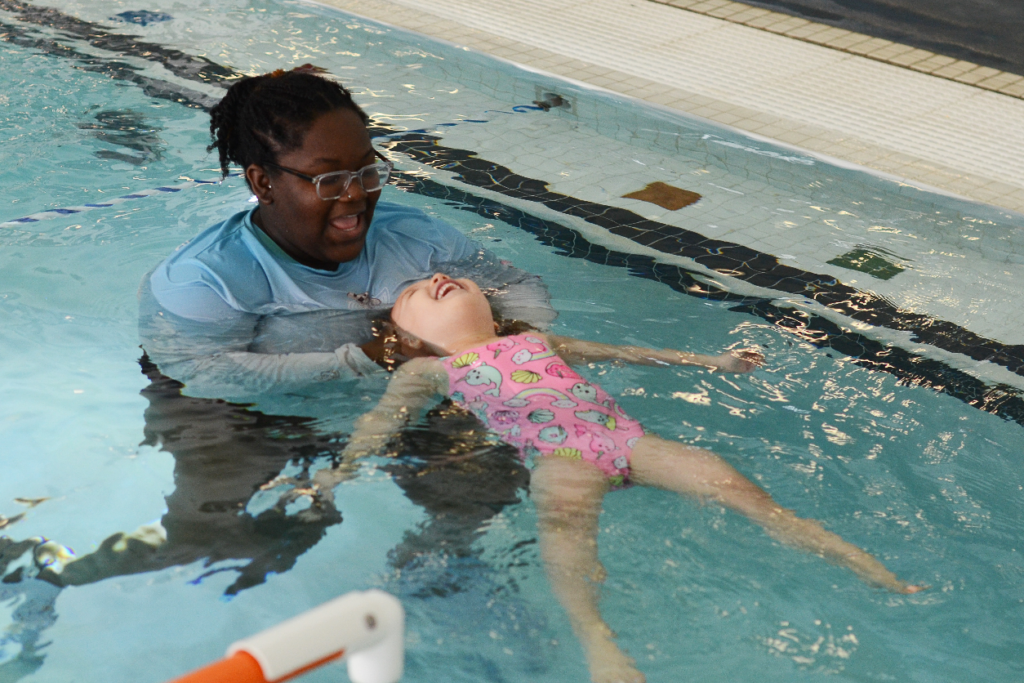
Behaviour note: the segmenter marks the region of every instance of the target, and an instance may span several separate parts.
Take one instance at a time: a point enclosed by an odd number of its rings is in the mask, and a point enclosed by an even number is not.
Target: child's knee
[[[547,456],[539,461],[537,469],[533,471],[531,478],[531,494],[538,504],[551,512],[560,511],[572,513],[597,507],[608,488],[607,478],[597,467],[588,462],[568,460],[557,456]]]

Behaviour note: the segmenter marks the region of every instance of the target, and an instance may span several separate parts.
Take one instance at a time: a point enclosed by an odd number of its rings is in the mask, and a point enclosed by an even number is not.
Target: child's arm
[[[706,367],[713,371],[741,373],[748,372],[762,365],[765,357],[758,351],[751,349],[743,349],[714,356],[692,353],[670,349],[652,349],[635,346],[620,346],[580,340],[569,337],[546,335],[553,350],[569,363],[587,362],[617,359],[636,364],[649,365],[693,365]]]
[[[343,460],[347,463],[379,452],[409,421],[414,421],[432,397],[446,389],[447,376],[439,362],[431,358],[415,358],[406,363],[397,370],[390,380],[386,391],[376,406],[358,419],[343,454]]]
[[[386,391],[376,406],[358,419],[338,465],[316,471],[308,485],[297,486],[282,498],[278,505],[283,506],[299,497],[308,496],[313,500],[313,507],[299,514],[313,518],[319,515],[322,509],[333,504],[333,490],[336,485],[354,475],[358,459],[379,453],[396,434],[410,421],[414,421],[433,396],[447,391],[447,376],[441,364],[432,358],[416,358],[402,365],[391,378]],[[280,478],[271,483],[277,485],[294,481],[289,478]]]

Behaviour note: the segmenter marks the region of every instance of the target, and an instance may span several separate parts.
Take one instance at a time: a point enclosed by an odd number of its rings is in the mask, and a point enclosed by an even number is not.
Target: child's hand
[[[310,506],[298,512],[295,516],[304,521],[315,522],[323,518],[333,507],[333,492],[329,489],[325,491],[316,483],[309,481],[299,481],[292,477],[280,476],[262,486],[260,490],[269,490],[278,486],[292,485],[292,488],[280,495],[274,507],[280,513],[285,514],[288,506],[298,500],[305,498],[310,501]]]
[[[334,502],[334,488],[340,483],[355,476],[357,468],[350,463],[343,463],[337,467],[321,469],[315,472],[311,480],[299,481],[291,477],[279,477],[260,488],[266,490],[291,483],[294,487],[281,495],[275,507],[283,512],[289,504],[303,498],[308,498],[311,503],[309,507],[298,512],[296,516],[304,521],[313,522],[319,521],[336,509]]]
[[[728,352],[715,357],[716,363],[713,371],[720,372],[745,373],[753,370],[763,365],[765,361],[764,355],[760,352],[754,349],[740,349],[740,350]]]
[[[260,490],[269,490],[285,485],[292,485],[292,488],[281,495],[276,505],[277,509],[284,512],[289,504],[304,498],[310,501],[310,506],[294,514],[297,518],[310,522],[317,522],[335,512],[334,495],[334,488],[342,482],[357,476],[359,468],[358,459],[379,453],[388,440],[388,435],[370,434],[352,438],[341,455],[341,461],[333,466],[316,470],[310,479],[300,481],[292,477],[280,476],[262,486]]]

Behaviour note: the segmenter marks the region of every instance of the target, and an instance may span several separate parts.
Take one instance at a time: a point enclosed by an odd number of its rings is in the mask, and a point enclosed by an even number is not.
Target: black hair
[[[234,162],[244,169],[253,164],[276,163],[279,154],[299,148],[310,126],[319,116],[340,109],[352,110],[366,124],[369,120],[366,114],[353,100],[350,93],[338,83],[319,75],[323,70],[308,64],[289,71],[279,70],[258,76],[244,78],[233,84],[219,103],[212,108],[210,129],[212,141],[206,151],[218,150],[222,176],[227,176],[229,163]]]

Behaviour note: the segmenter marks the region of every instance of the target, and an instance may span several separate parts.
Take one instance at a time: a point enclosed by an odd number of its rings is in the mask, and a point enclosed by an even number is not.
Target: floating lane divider
[[[255,635],[233,643],[228,649],[224,659],[175,680],[170,683],[278,683],[292,679],[333,661],[346,659],[349,677],[353,683],[397,683],[402,677],[404,665],[404,610],[397,598],[378,590],[349,593]]]
[[[91,211],[96,209],[112,207],[127,202],[153,196],[180,192],[180,191],[203,185],[214,185],[221,184],[222,180],[190,180],[186,182],[172,186],[162,186],[154,188],[141,190],[109,199],[101,202],[89,203],[78,206],[53,209],[10,220],[0,223],[0,228],[9,227],[14,227]],[[230,173],[228,177],[240,176],[240,173]]]

